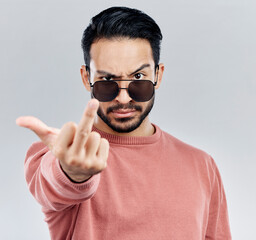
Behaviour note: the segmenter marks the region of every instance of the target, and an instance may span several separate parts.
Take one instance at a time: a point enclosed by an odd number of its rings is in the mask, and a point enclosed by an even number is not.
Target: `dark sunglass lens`
[[[110,81],[98,81],[94,83],[93,88],[93,96],[98,100],[101,102],[105,102],[112,101],[118,95],[119,89],[118,85],[116,82]]]
[[[154,93],[154,86],[151,80],[136,80],[132,82],[129,85],[128,89],[130,97],[135,101],[139,102],[143,102],[148,101],[153,97]]]

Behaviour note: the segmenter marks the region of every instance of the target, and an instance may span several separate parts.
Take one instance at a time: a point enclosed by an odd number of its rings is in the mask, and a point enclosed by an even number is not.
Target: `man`
[[[105,10],[94,17],[84,32],[82,42],[85,64],[80,70],[83,83],[92,96],[78,125],[72,122],[65,124],[61,130],[49,127],[34,117],[20,117],[17,121],[18,125],[32,129],[42,141],[32,145],[27,154],[25,164],[26,180],[33,195],[42,206],[52,239],[109,239],[113,240],[142,239],[152,240],[165,239],[190,240],[209,239],[231,239],[225,194],[219,172],[213,159],[206,153],[184,143],[164,132],[160,128],[149,121],[148,115],[154,104],[155,90],[160,87],[165,65],[159,64],[160,46],[162,35],[160,29],[153,19],[138,10],[122,7],[113,7]]]

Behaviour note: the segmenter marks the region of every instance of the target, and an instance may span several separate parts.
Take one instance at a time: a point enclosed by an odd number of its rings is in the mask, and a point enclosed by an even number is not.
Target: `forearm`
[[[58,211],[63,209],[71,205],[77,204],[88,199],[93,196],[97,189],[99,182],[100,177],[99,174],[94,176],[86,181],[82,183],[76,183],[71,181],[65,174],[62,170],[60,166],[59,162],[49,150],[48,148],[41,143],[34,143],[28,151],[25,162],[25,170],[26,180],[28,184],[30,190],[33,195],[40,204],[45,208],[51,210]]]

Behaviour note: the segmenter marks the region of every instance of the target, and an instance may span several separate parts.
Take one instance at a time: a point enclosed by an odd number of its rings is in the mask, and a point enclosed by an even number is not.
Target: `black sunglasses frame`
[[[144,81],[148,81],[152,83],[154,88],[153,89],[155,89],[156,84],[157,86],[158,80],[158,75],[159,65],[157,65],[155,69],[156,69],[157,73],[156,74],[156,80],[157,81],[153,82],[150,80],[142,79],[144,80],[133,80],[129,79],[128,81],[128,79],[118,80],[119,79],[115,80],[109,80],[112,82],[131,81],[129,82]],[[115,99],[119,94],[121,89],[126,89],[129,95],[132,99],[136,101],[136,99],[133,99],[130,95],[129,90],[129,86],[128,84],[128,88],[120,88],[118,87],[119,90],[118,91],[116,95],[112,100],[106,101],[100,101],[103,102],[109,102]],[[90,77],[90,69],[87,65],[86,68],[86,69],[89,83],[91,88],[93,88],[95,83],[91,83],[90,79],[89,75]],[[153,90],[152,95],[150,99],[145,101],[138,101],[137,99],[137,102],[145,102],[150,100],[154,94],[155,91]],[[99,82],[106,82],[106,80],[101,80],[103,81],[96,81]],[[92,92],[92,96],[94,97],[93,90]]]

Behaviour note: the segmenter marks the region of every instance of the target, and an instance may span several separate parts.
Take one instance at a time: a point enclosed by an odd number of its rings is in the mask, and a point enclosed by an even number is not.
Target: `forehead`
[[[90,66],[91,70],[105,70],[110,71],[114,73],[123,73],[127,71],[131,71],[144,64],[149,64],[153,69],[154,63],[152,51],[149,41],[143,39],[139,39],[115,38],[113,39],[101,39],[96,42],[92,44],[90,52],[91,59]]]

